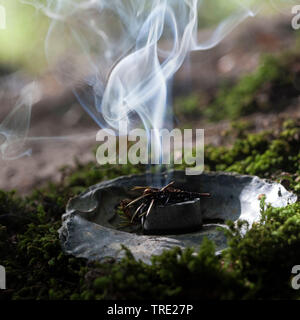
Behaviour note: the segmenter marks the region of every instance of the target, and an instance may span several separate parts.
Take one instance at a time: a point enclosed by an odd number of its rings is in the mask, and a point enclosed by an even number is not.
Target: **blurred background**
[[[210,50],[192,53],[175,76],[172,93],[175,126],[183,128],[205,128],[205,143],[217,145],[230,145],[225,132],[236,122],[251,126],[251,131],[259,131],[268,128],[275,130],[277,125],[287,114],[291,117],[300,117],[300,42],[299,31],[292,28],[292,8],[298,1],[273,1],[269,0],[256,17],[248,18],[216,47]],[[38,83],[41,95],[33,107],[29,136],[41,138],[31,142],[32,155],[14,160],[0,159],[0,188],[6,190],[15,189],[25,194],[51,180],[59,180],[61,166],[73,163],[75,156],[82,162],[96,159],[91,151],[95,144],[95,135],[98,127],[77,102],[69,85],[63,86],[56,82],[53,70],[58,67],[48,64],[45,53],[45,41],[51,20],[39,10],[24,1],[12,0],[0,0],[0,6],[5,9],[6,26],[0,30],[0,124],[15,106],[24,87],[33,81]],[[204,36],[236,7],[235,1],[215,0],[204,2],[199,13],[199,37]],[[66,41],[61,36],[50,50],[55,51]],[[4,137],[0,138],[0,143],[5,141]],[[63,139],[52,137],[68,137]]]

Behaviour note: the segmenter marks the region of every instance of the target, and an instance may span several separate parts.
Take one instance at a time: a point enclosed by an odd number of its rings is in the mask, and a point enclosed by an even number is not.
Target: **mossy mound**
[[[249,74],[244,75],[234,84],[230,81],[224,81],[221,85],[220,89],[215,92],[203,92],[191,93],[186,96],[179,96],[175,98],[174,105],[174,110],[176,117],[185,123],[201,119],[209,120],[213,122],[225,119],[234,120],[256,113],[269,113],[280,112],[295,105],[300,95],[300,65],[299,44],[295,49],[276,55],[262,55],[260,63],[256,70]]]
[[[288,120],[283,123],[282,128],[280,132],[268,131],[252,134],[239,133],[239,137],[231,148],[206,146],[205,164],[209,170],[216,171],[230,171],[244,174],[257,175],[261,177],[273,177],[282,173],[286,172],[295,177],[300,174],[300,152],[299,148],[300,142],[300,125],[298,120]],[[299,185],[295,188],[298,189]]]
[[[294,100],[300,95],[300,55],[295,51],[285,53],[278,56],[270,55],[264,56],[258,68],[252,74],[248,74],[241,79],[233,86],[224,85],[218,92],[210,105],[203,109],[202,115],[212,121],[217,121],[223,119],[230,119],[234,120],[240,117],[249,115],[258,112],[262,113],[275,112],[279,112],[293,105]]]

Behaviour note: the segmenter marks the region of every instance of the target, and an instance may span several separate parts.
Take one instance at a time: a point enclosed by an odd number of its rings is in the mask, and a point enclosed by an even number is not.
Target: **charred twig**
[[[135,199],[128,204],[127,205],[126,207],[132,206],[133,204],[146,197],[150,195],[149,194],[145,194]]]

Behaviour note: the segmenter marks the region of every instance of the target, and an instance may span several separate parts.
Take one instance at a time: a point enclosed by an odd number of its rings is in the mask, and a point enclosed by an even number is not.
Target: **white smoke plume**
[[[206,39],[198,39],[199,14],[205,1],[197,0],[51,0],[45,1],[21,0],[22,3],[35,6],[52,20],[45,43],[45,51],[50,66],[56,68],[57,80],[64,86],[72,86],[75,94],[82,106],[100,127],[118,129],[120,121],[125,121],[129,129],[142,123],[146,129],[159,129],[164,127],[167,109],[168,83],[182,65],[189,52],[211,49],[219,43],[237,26],[249,16],[253,16],[256,12],[250,1],[232,1],[235,10],[215,27]],[[6,138],[6,142],[1,145],[2,154],[8,158],[11,150],[22,156],[21,150],[26,140],[30,121],[31,108],[34,98],[29,99],[30,91],[36,95],[37,88],[33,86],[26,89],[26,94],[22,93],[19,103],[0,126],[0,131]],[[57,46],[57,39],[63,40]]]

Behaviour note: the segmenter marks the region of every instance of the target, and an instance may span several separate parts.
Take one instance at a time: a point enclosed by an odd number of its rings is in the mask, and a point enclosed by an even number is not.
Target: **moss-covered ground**
[[[300,58],[299,53],[299,43],[294,49],[275,55],[262,55],[260,63],[256,70],[243,76],[236,84],[227,83],[223,83],[220,89],[210,97],[204,97],[202,92],[188,94],[188,97],[176,97],[174,107],[176,116],[182,121],[188,122],[200,118],[214,122],[225,119],[234,120],[256,113],[266,114],[270,112],[277,113],[282,111],[293,105],[299,96],[300,84],[300,72],[299,68]]]
[[[58,237],[58,231],[68,198],[94,183],[125,174],[142,172],[145,168],[137,166],[96,167],[93,163],[83,165],[77,162],[75,168],[64,168],[62,181],[58,184],[53,184],[22,199],[14,192],[0,192],[0,241],[1,263],[6,267],[8,289],[1,292],[0,299],[147,299],[151,298],[170,299],[181,297],[199,299],[207,299],[300,298],[300,292],[291,288],[291,268],[300,262],[300,202],[281,209],[272,208],[262,203],[262,218],[243,237],[241,230],[245,227],[242,222],[236,227],[228,221],[230,228],[227,232],[229,248],[217,258],[214,253],[214,244],[208,241],[204,242],[197,256],[192,255],[192,249],[181,250],[175,249],[153,258],[153,265],[147,265],[134,259],[130,253],[120,262],[109,259],[101,263],[92,263],[63,254]],[[208,170],[224,170],[256,175],[283,181],[288,188],[300,194],[300,123],[294,120],[284,122],[281,131],[276,133],[267,132],[245,135],[237,140],[231,148],[215,147],[207,146],[205,159]]]

